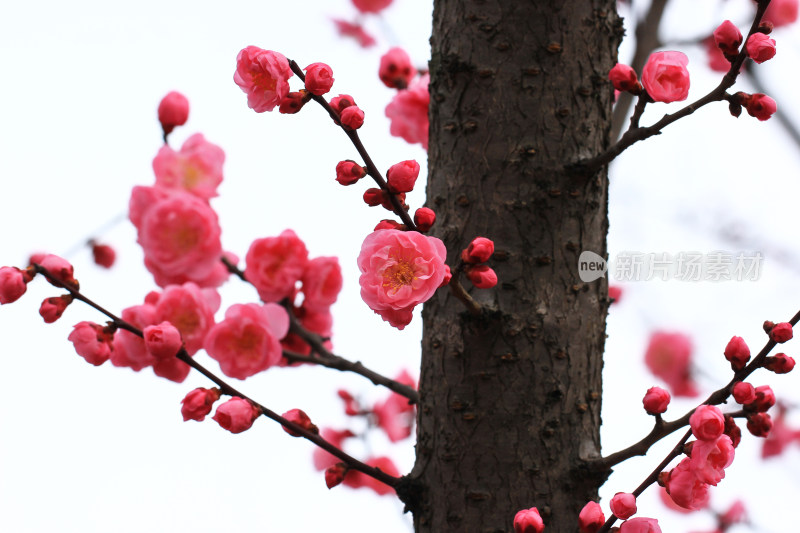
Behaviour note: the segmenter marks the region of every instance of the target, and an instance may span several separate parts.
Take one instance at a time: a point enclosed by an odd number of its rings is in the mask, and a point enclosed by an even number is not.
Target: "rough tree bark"
[[[607,473],[586,469],[585,460],[599,455],[601,374],[608,300],[605,280],[582,284],[578,274],[578,256],[585,249],[605,256],[607,226],[607,174],[603,172],[587,179],[569,175],[566,164],[601,151],[608,144],[613,93],[606,76],[615,59],[622,30],[614,0],[435,0],[432,45],[428,205],[437,212],[436,233],[449,249],[448,264],[457,265],[460,250],[476,235],[494,239],[497,251],[491,262],[501,282],[494,290],[470,292],[484,306],[481,315],[473,315],[449,291],[441,291],[425,307],[417,461],[409,480],[413,486],[402,495],[414,513],[416,532],[509,532],[515,511],[537,505],[550,532],[577,531],[577,514],[585,503],[595,497]]]

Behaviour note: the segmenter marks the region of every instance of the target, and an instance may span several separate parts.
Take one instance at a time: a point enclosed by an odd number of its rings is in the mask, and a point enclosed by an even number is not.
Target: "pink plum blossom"
[[[698,393],[692,377],[690,368],[692,353],[691,340],[686,335],[679,333],[655,332],[651,336],[645,355],[645,363],[652,373],[659,377],[667,383],[675,396],[695,397]]]
[[[755,62],[760,64],[770,59],[776,55],[776,41],[764,33],[756,32],[749,37],[746,44],[747,55]]]
[[[390,129],[391,135],[402,138],[410,144],[420,143],[424,149],[428,149],[428,132],[429,126],[428,109],[430,101],[430,96],[428,88],[429,80],[429,75],[425,74],[411,82],[408,88],[399,91],[385,109],[385,115],[391,120]]]
[[[735,371],[740,370],[745,367],[751,356],[750,350],[742,337],[733,336],[727,345],[724,351],[724,356],[731,364],[732,369]]]
[[[632,67],[618,62],[609,72],[608,76],[614,88],[621,92],[631,91],[632,90],[641,89],[638,80],[636,73]]]
[[[155,307],[155,320],[159,322],[167,321],[177,328],[184,342],[187,353],[193,355],[202,348],[207,334],[215,322],[214,315],[220,306],[220,298],[218,293],[215,289],[209,288],[202,289],[194,283],[188,282],[181,285],[173,285],[167,286],[154,303]]]
[[[299,409],[292,409],[282,414],[282,417],[310,432],[314,433],[318,433],[318,429],[312,422],[309,416],[303,411]],[[295,437],[299,437],[302,435],[285,426],[281,427],[290,435]]]
[[[726,20],[716,28],[713,33],[713,38],[716,45],[723,53],[730,55],[737,55],[739,48],[743,41],[743,37],[739,29],[729,20]]]
[[[343,283],[341,269],[337,257],[318,257],[309,261],[301,279],[302,283],[302,291],[304,296],[303,305],[308,310],[323,312],[336,302]]]
[[[356,8],[363,13],[378,13],[387,7],[392,3],[392,0],[351,0]]]
[[[285,309],[278,305],[270,303],[262,305],[252,304],[234,304],[225,312],[225,319],[211,328],[205,340],[205,348],[210,357],[218,361],[221,369],[225,375],[239,379],[244,379],[279,363],[282,356],[280,340],[286,335],[289,327],[289,318]]]
[[[420,171],[420,165],[414,160],[406,160],[391,166],[386,173],[387,184],[392,193],[406,193],[412,191]]]
[[[218,407],[215,414],[212,418],[223,428],[233,433],[240,433],[250,428],[255,420],[260,414],[260,410],[248,401],[239,397],[233,397]]]
[[[245,278],[256,288],[262,301],[267,302],[275,302],[287,297],[293,296],[296,284],[302,277],[308,264],[308,252],[303,241],[298,238],[294,231],[287,229],[277,237],[268,237],[255,240],[251,245],[246,256]]]
[[[673,502],[683,508],[692,510],[701,509],[707,506],[709,498],[708,488],[708,484],[699,479],[690,464],[690,458],[686,457],[677,466],[670,471],[665,482],[667,491]]]
[[[147,326],[143,331],[143,338],[146,348],[151,355],[158,359],[165,359],[175,357],[182,346],[182,341],[180,332],[173,325],[165,321],[155,325]]]
[[[545,528],[544,523],[537,508],[533,506],[532,508],[518,511],[515,516],[513,521],[514,533],[542,533]]]
[[[415,418],[415,410],[414,405],[410,404],[407,398],[393,392],[389,396],[386,400],[375,405],[372,410],[376,417],[376,424],[384,431],[391,442],[397,442],[410,436]],[[395,378],[395,381],[416,389],[416,382],[405,369],[400,375]]]
[[[280,53],[252,46],[248,46],[240,51],[237,57],[237,63],[234,78],[235,83],[247,94],[248,106],[256,112],[260,113],[273,110],[289,92],[288,79],[293,75],[288,60]]]
[[[184,421],[192,420],[203,421],[206,415],[210,413],[214,403],[220,398],[220,391],[216,388],[209,389],[201,388],[196,388],[187,394],[181,402],[182,404],[181,411]]]
[[[664,51],[651,54],[642,71],[642,82],[650,97],[656,102],[666,102],[682,101],[687,98],[690,84],[689,74],[687,69],[688,57],[681,52],[673,51]]]
[[[343,109],[340,113],[339,120],[346,130],[357,130],[364,124],[365,114],[358,106],[352,105]]]
[[[665,413],[671,399],[669,392],[659,387],[651,387],[646,393],[643,399],[643,405],[646,412],[652,415]]]
[[[207,200],[217,196],[217,188],[224,178],[222,168],[225,158],[224,151],[218,146],[205,140],[202,134],[197,133],[188,138],[183,144],[178,153],[167,145],[162,146],[152,163],[157,186],[174,189],[182,189],[199,197]]]
[[[164,134],[167,135],[177,126],[183,125],[187,122],[189,114],[189,100],[182,94],[175,91],[170,91],[160,102],[158,108],[158,118],[163,130]]]
[[[156,361],[155,357],[146,349],[144,342],[140,337],[126,330],[118,329],[114,335],[113,345],[114,349],[111,355],[111,362],[114,366],[123,367],[129,367],[136,372],[153,365]],[[146,327],[157,323],[155,305],[146,304],[129,307],[123,310],[121,316],[123,320],[142,330]]]
[[[610,502],[610,507],[613,514],[620,519],[625,520],[629,518],[637,512],[637,508],[636,497],[631,493],[618,492],[612,498]]]
[[[409,55],[400,47],[392,47],[381,57],[379,69],[379,77],[386,87],[397,89],[405,89],[409,84],[416,74],[416,70],[412,64]]]
[[[303,69],[306,71],[305,86],[308,91],[313,94],[319,96],[323,95],[329,92],[333,84],[334,80],[330,66],[324,63],[314,63]]]
[[[701,440],[716,440],[723,432],[725,423],[723,414],[718,407],[711,405],[699,405],[692,414],[689,420],[691,429],[695,437]]]
[[[787,25],[796,21],[798,17],[798,9],[800,2],[797,0],[772,0],[767,8],[762,20],[771,22],[775,28]]]
[[[380,495],[385,495],[394,494],[393,488],[357,470],[349,470],[345,476],[343,481],[344,485],[354,488],[368,488]],[[364,460],[365,464],[379,469],[390,476],[400,476],[399,470],[392,460],[385,456],[380,456]]]
[[[200,284],[211,277],[221,265],[222,250],[220,240],[221,232],[216,214],[207,202],[180,190],[166,190],[161,188],[136,186],[133,190],[129,206],[129,217],[138,230],[138,241],[144,251],[145,265],[154,276],[156,283],[162,286],[190,281]]]
[[[603,525],[605,521],[605,517],[600,505],[597,502],[589,501],[581,510],[578,517],[578,521],[580,533],[596,533]]]
[[[92,322],[82,321],[74,326],[73,330],[67,339],[72,342],[77,353],[92,365],[99,366],[110,358],[112,347],[112,334],[108,332],[106,328]]]
[[[621,524],[619,531],[619,533],[662,533],[662,531],[658,524],[658,520],[644,517],[638,517],[626,521]]]
[[[402,329],[411,321],[412,311],[415,306],[428,300],[440,285],[445,275],[444,263],[446,256],[446,250],[441,240],[418,233],[389,229],[376,231],[366,237],[357,260],[361,275],[359,280],[362,298],[369,307],[393,326]]]
[[[56,297],[50,297],[45,299],[40,306],[39,313],[43,318],[45,323],[53,323],[61,317],[66,308],[73,300],[72,295],[64,295]]]
[[[712,485],[717,485],[725,476],[724,469],[731,465],[734,459],[735,453],[734,447],[730,438],[726,435],[721,435],[717,439],[704,441],[700,440],[696,441],[692,444],[691,453],[689,464],[695,475],[700,481]]]
[[[5,266],[0,268],[0,304],[5,304],[12,303],[20,298],[27,290],[27,283],[31,280],[30,276],[18,268]]]
[[[420,232],[426,233],[434,225],[436,218],[436,213],[430,208],[423,207],[416,210],[414,216],[414,222]]]

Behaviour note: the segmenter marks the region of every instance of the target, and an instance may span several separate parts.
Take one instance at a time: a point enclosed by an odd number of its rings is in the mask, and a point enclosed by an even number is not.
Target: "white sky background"
[[[244,256],[250,241],[293,227],[314,255],[338,255],[345,270],[345,288],[335,308],[335,351],[387,374],[418,366],[420,319],[399,334],[359,300],[355,259],[363,237],[385,213],[362,203],[363,186],[341,187],[333,180],[335,163],[358,154],[318,107],[311,104],[297,116],[253,113],[232,78],[237,52],[248,44],[278,50],[302,65],[324,60],[335,70],[334,94],[351,93],[367,115],[362,137],[380,169],[412,157],[424,164],[424,151],[389,136],[383,108],[393,94],[376,79],[379,56],[391,43],[385,39],[370,52],[337,37],[328,17],[351,18],[355,11],[347,0],[308,1],[300,8],[277,2],[142,2],[128,9],[106,2],[47,2],[4,6],[0,27],[0,241],[0,264],[22,265],[33,250],[63,253],[125,210],[132,185],[153,183],[151,161],[162,141],[154,109],[168,90],[181,90],[191,101],[190,121],[171,136],[175,148],[196,131],[226,150],[225,181],[212,204],[220,215],[224,247]],[[311,445],[289,437],[275,424],[262,420],[244,434],[230,435],[213,421],[182,423],[178,404],[186,392],[208,382],[193,374],[182,385],[109,365],[93,368],[76,355],[66,338],[74,323],[102,318],[76,302],[55,325],[43,325],[37,311],[41,299],[58,293],[38,279],[19,303],[0,307],[0,438],[0,532],[131,532],[218,531],[296,533],[311,531],[408,533],[409,521],[394,498],[341,488],[329,491],[311,464]],[[642,356],[649,332],[659,328],[693,334],[703,390],[712,390],[730,376],[721,352],[731,335],[742,335],[756,353],[765,337],[759,328],[764,319],[787,320],[797,309],[799,255],[793,230],[799,153],[774,120],[763,124],[745,115],[735,121],[719,103],[627,152],[612,169],[610,255],[625,250],[652,252],[761,250],[766,259],[759,282],[693,283],[651,281],[625,285],[624,301],[611,310],[606,365],[604,448],[608,453],[632,442],[649,429],[640,401],[645,389],[658,382],[643,370]],[[775,492],[800,493],[797,449],[775,461],[755,462],[760,442],[746,434],[726,478],[711,498],[722,509],[736,496],[745,496],[758,532],[785,532],[793,510],[774,505]],[[335,390],[342,386],[375,400],[385,395],[362,378],[324,369],[274,369],[241,383],[241,388],[278,412],[302,407],[318,425],[341,427],[345,422]],[[115,311],[139,303],[154,286],[142,263],[133,228],[125,221],[98,237],[117,246],[120,263],[109,272],[93,267],[85,249],[70,256],[85,293]],[[396,0],[385,16],[418,65],[427,62],[431,3],[423,0]],[[778,57],[759,67],[770,80],[780,110],[791,109],[790,69],[798,63],[795,28],[778,32]],[[666,19],[683,39],[714,28],[719,16],[683,10],[689,0],[676,0]],[[603,492],[631,491],[660,459],[656,456],[622,466]],[[677,520],[646,494],[641,500],[641,514],[660,518],[665,533],[703,528]],[[693,100],[716,84],[699,51],[689,50]],[[378,439],[374,452],[390,452],[404,471],[414,463],[411,441],[389,448]],[[233,279],[222,289],[223,305],[254,300],[255,292]],[[780,396],[796,388],[796,377],[758,374],[753,384],[771,383]],[[408,199],[413,209],[423,204],[422,185]],[[647,124],[671,107],[660,104],[643,119]],[[735,227],[744,242],[733,242],[722,233]],[[751,490],[767,482],[776,492]],[[733,10],[750,2],[727,2]],[[202,352],[197,359],[216,367]]]

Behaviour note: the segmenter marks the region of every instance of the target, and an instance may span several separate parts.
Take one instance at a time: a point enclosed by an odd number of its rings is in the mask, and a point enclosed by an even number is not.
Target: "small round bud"
[[[789,372],[795,367],[795,360],[784,353],[779,353],[774,356],[767,357],[764,362],[764,367],[769,370],[777,374],[784,374]]]
[[[187,122],[189,113],[189,100],[179,92],[173,91],[164,96],[159,104],[158,109],[158,118],[163,130],[165,136],[169,134],[175,127],[183,125]]]
[[[299,409],[293,409],[288,411],[282,415],[284,418],[310,432],[317,434],[319,433],[318,427],[314,425],[311,420],[305,412]],[[281,427],[290,435],[294,437],[299,437],[302,435],[284,426]]]
[[[475,237],[466,249],[462,251],[461,257],[464,262],[470,264],[475,264],[485,262],[489,259],[494,252],[494,244],[492,240],[482,237]]]
[[[282,114],[294,114],[300,111],[305,104],[310,99],[305,91],[300,91],[298,92],[289,92],[281,101],[279,105],[279,112]]]
[[[734,56],[739,53],[739,48],[743,41],[743,37],[739,29],[730,20],[726,20],[716,28],[713,34],[714,41],[719,49],[725,54]]]
[[[633,68],[625,64],[617,63],[609,72],[608,76],[615,89],[621,92],[636,91],[641,89],[636,73]]]
[[[596,502],[590,501],[581,510],[578,518],[580,533],[596,533],[603,525],[605,521],[605,518],[600,505]]]
[[[397,89],[405,89],[416,74],[416,70],[411,63],[410,57],[404,50],[398,47],[394,47],[390,49],[381,57],[379,71],[379,76],[381,80],[387,87]]]
[[[434,211],[425,207],[417,209],[414,215],[414,222],[420,232],[427,233],[435,222],[436,216]]]
[[[711,441],[716,439],[724,432],[724,416],[718,407],[704,404],[697,407],[689,419],[691,430],[695,437],[700,440]]]
[[[661,414],[666,411],[671,399],[669,392],[662,388],[654,386],[648,389],[643,399],[643,405],[646,412],[652,415]]]
[[[483,289],[487,289],[496,286],[498,279],[495,271],[486,265],[475,265],[464,270],[467,277],[473,284],[476,288]]]
[[[770,59],[776,55],[776,41],[763,33],[758,32],[752,34],[747,41],[746,46],[747,53],[750,58],[757,63],[762,63]]]
[[[774,325],[770,330],[768,334],[771,340],[777,343],[784,343],[793,338],[793,330],[791,324],[787,322],[783,322]]]
[[[351,160],[345,160],[339,162],[336,167],[336,181],[345,186],[354,184],[363,177],[366,176],[366,168]]]
[[[611,499],[610,506],[612,513],[619,519],[625,520],[636,513],[637,511],[636,497],[630,493],[619,492]]]
[[[744,405],[754,402],[756,397],[755,390],[752,384],[745,382],[738,382],[733,385],[732,393],[735,401],[740,404]]]
[[[334,80],[330,66],[324,63],[314,63],[303,69],[306,71],[305,86],[308,91],[315,95],[320,96],[329,92],[332,87]]]
[[[187,394],[182,401],[181,413],[184,421],[192,420],[203,421],[206,415],[210,413],[214,403],[220,398],[220,391],[216,388],[209,389],[201,388],[196,388]]]
[[[755,399],[751,402],[745,405],[745,410],[752,412],[765,412],[775,405],[776,401],[776,397],[771,387],[767,385],[763,385],[755,388]]]
[[[334,465],[329,467],[325,471],[325,478],[326,486],[330,489],[342,483],[344,477],[347,472],[346,466],[342,463],[338,463]]]
[[[260,414],[260,410],[253,405],[249,401],[239,397],[233,397],[218,407],[215,414],[212,418],[224,429],[236,434],[244,431],[250,428],[255,420]]]
[[[181,348],[183,344],[180,332],[171,323],[164,321],[157,325],[146,326],[143,331],[143,339],[147,351],[157,359],[166,359],[173,358]]]
[[[529,509],[518,511],[515,516],[513,521],[514,533],[542,533],[545,528],[544,523],[536,506]]]
[[[20,298],[27,290],[27,284],[30,280],[30,276],[26,276],[24,272],[18,268],[5,266],[0,268],[0,304],[5,304],[12,303]]]
[[[753,413],[755,414],[748,415],[746,427],[751,434],[757,437],[767,437],[773,426],[771,418],[767,413]]]
[[[363,125],[365,116],[363,111],[355,105],[351,105],[342,110],[340,114],[340,120],[345,129],[353,130],[357,130]]]
[[[116,260],[116,252],[111,246],[97,243],[93,241],[91,243],[93,259],[96,264],[105,268],[111,268]]]
[[[42,303],[39,310],[39,313],[46,323],[52,323],[60,318],[67,307],[73,300],[72,294],[62,295],[62,296],[46,298]]]
[[[737,371],[745,367],[751,356],[749,348],[742,337],[735,336],[731,338],[724,351],[724,356],[731,364],[732,370]]]
[[[414,160],[408,160],[392,165],[387,172],[387,183],[390,190],[395,193],[404,193],[412,191],[420,171],[420,165]]]

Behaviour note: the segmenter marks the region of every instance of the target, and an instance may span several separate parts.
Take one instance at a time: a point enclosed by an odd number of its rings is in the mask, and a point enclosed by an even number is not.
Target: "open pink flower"
[[[155,321],[169,321],[180,333],[188,354],[193,355],[202,348],[207,334],[215,322],[214,315],[220,305],[220,298],[216,289],[208,288],[202,289],[196,284],[189,282],[182,285],[170,285],[159,295],[155,307]]]
[[[645,356],[645,363],[652,373],[659,377],[667,383],[675,396],[695,397],[698,393],[692,378],[690,368],[692,352],[691,340],[686,335],[679,333],[655,332],[651,337]]]
[[[268,237],[255,240],[251,245],[246,256],[245,277],[257,290],[262,301],[267,302],[275,302],[294,294],[295,284],[302,278],[308,263],[308,252],[304,244],[292,230],[286,230],[277,237]]]
[[[731,465],[735,455],[734,447],[730,438],[726,435],[722,435],[712,441],[695,440],[692,445],[689,465],[698,479],[703,482],[712,485],[717,485],[725,476],[724,469]]]
[[[276,304],[261,304],[234,304],[225,312],[225,319],[210,329],[205,341],[205,348],[210,357],[218,361],[224,375],[240,379],[244,379],[279,363],[282,356],[280,340],[286,335],[289,327],[289,319],[285,309]]]
[[[664,51],[651,54],[642,72],[642,83],[652,99],[657,102],[667,102],[681,101],[687,99],[690,83],[689,74],[687,69],[688,57],[681,52],[673,51]]]
[[[798,9],[800,2],[797,0],[772,0],[764,14],[763,19],[773,23],[774,27],[784,26],[792,23],[796,21],[798,17]]]
[[[408,399],[396,393],[392,392],[386,400],[375,405],[372,410],[376,417],[376,423],[384,431],[391,442],[397,442],[410,436],[412,431],[415,418],[415,406],[409,403]],[[403,370],[400,375],[394,379],[398,382],[416,388],[416,382],[407,371]]]
[[[367,305],[393,326],[402,329],[410,322],[412,310],[415,306],[428,300],[440,285],[445,275],[445,267],[446,249],[441,240],[418,233],[389,229],[376,231],[366,237],[357,261],[361,274],[359,281],[361,288],[361,296]]]
[[[98,366],[108,360],[111,354],[112,346],[112,334],[107,331],[103,326],[87,321],[83,321],[75,325],[68,338],[72,342],[77,353],[92,365]]]
[[[429,126],[428,109],[430,101],[430,96],[428,88],[429,78],[427,74],[411,82],[407,89],[399,91],[385,109],[385,115],[391,120],[390,129],[391,135],[400,137],[412,144],[419,143],[427,150],[428,146],[428,132]]]
[[[220,238],[221,232],[216,214],[206,202],[191,194],[179,190],[169,191],[161,188],[137,186],[133,189],[129,207],[129,217],[138,230],[138,241],[144,251],[146,267],[153,273],[156,283],[162,286],[172,283],[180,284],[186,281],[193,281],[199,284],[210,278],[219,266],[222,253]]]
[[[343,282],[341,270],[337,257],[318,257],[309,261],[302,277],[302,291],[304,296],[303,307],[310,310],[321,312],[327,311],[336,301],[341,290]]]
[[[157,186],[168,188],[182,189],[206,200],[217,196],[217,188],[223,179],[222,167],[225,159],[224,151],[218,146],[205,140],[202,134],[197,133],[188,138],[177,153],[168,145],[162,146],[152,163]]]
[[[638,517],[626,521],[621,524],[619,531],[619,533],[663,533],[656,519],[642,517]]]
[[[247,94],[249,107],[259,113],[273,110],[289,92],[288,79],[293,75],[286,57],[277,52],[266,50],[253,46],[248,46],[240,51],[237,57],[237,64],[234,79],[235,83]]]
[[[673,502],[685,509],[695,510],[705,508],[708,504],[709,497],[708,488],[708,484],[699,479],[695,473],[695,469],[691,467],[690,458],[686,457],[677,466],[670,471],[665,482],[667,491]]]
[[[155,363],[156,359],[146,348],[143,339],[127,330],[119,329],[114,334],[113,345],[114,349],[111,355],[111,363],[118,367],[128,367],[137,372]],[[149,326],[157,323],[154,305],[146,304],[129,307],[123,310],[121,316],[125,321],[142,330]]]
[[[27,283],[32,279],[25,272],[15,267],[4,266],[0,268],[0,305],[11,303],[19,299],[27,291]]]

